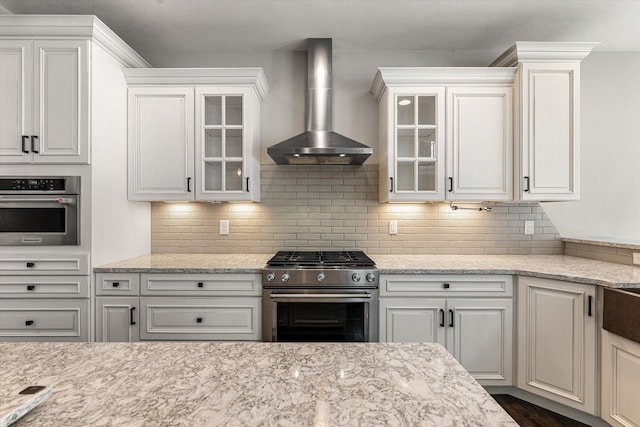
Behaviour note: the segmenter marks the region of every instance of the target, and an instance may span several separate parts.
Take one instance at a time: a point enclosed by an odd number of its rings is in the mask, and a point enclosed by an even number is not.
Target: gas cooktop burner
[[[366,267],[375,267],[375,262],[361,251],[280,251],[266,263],[269,267],[334,267],[343,268]]]

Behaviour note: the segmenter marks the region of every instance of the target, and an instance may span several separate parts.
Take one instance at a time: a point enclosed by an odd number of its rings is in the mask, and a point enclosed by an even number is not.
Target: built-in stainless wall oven
[[[271,259],[263,271],[262,341],[297,342],[309,341],[320,342],[374,342],[378,340],[378,292],[379,280],[375,264],[361,252],[354,251],[318,252],[291,252],[281,251]]]
[[[23,177],[13,176],[11,177],[0,177],[0,246],[37,246],[80,245],[80,176],[51,176]]]

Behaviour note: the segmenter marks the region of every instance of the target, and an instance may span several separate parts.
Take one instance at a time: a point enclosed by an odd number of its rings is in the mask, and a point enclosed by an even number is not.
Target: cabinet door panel
[[[534,278],[520,278],[519,307],[519,370],[518,377],[519,387],[531,392],[593,414],[595,409],[595,317],[588,315],[589,296],[595,311],[595,290],[593,286]]]
[[[160,339],[183,340],[260,340],[261,297],[218,297],[202,298],[154,297],[141,297],[141,338],[148,340]]]
[[[478,380],[483,380],[482,385],[512,385],[513,370],[511,353],[513,349],[513,330],[512,326],[513,318],[512,310],[513,302],[509,299],[486,299],[468,300],[447,300],[448,321],[447,336],[447,347],[457,360]]]
[[[448,176],[452,178],[453,188],[447,194],[448,200],[512,200],[512,91],[511,87],[487,88],[447,88],[448,120],[447,147],[448,151]]]
[[[380,342],[435,342],[445,345],[445,327],[441,324],[445,306],[445,301],[441,299],[421,299],[417,300],[384,298],[380,300]]]
[[[578,74],[579,64],[528,64],[522,67],[525,89],[523,93],[523,118],[522,129],[524,141],[523,148],[523,176],[528,178],[528,191],[523,192],[523,199],[528,200],[570,200],[579,199],[579,79]]]
[[[602,329],[602,418],[613,426],[628,427],[640,425],[640,406],[636,403],[640,392],[640,344],[614,334]]]
[[[193,88],[180,88],[164,87],[160,88],[129,88],[129,113],[129,200],[192,200],[194,195],[193,164]]]
[[[89,68],[88,64],[89,46],[88,41],[65,41],[56,40],[52,41],[34,41],[34,107],[33,111],[34,123],[32,134],[38,137],[33,146],[35,152],[34,163],[89,163],[88,146],[89,133],[88,128]]]
[[[0,40],[0,101],[0,163],[27,163],[31,161],[30,148],[28,153],[23,152],[23,135],[30,135],[32,104],[32,84],[33,78],[32,74],[33,46],[30,40]]]
[[[136,297],[98,297],[96,300],[96,342],[134,342],[139,341],[139,331],[138,327],[139,309],[139,299]]]

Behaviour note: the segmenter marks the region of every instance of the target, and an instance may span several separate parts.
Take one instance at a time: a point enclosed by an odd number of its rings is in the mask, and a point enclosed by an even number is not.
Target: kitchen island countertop
[[[156,426],[274,425],[285,426],[363,425],[484,426],[518,426],[509,416],[442,346],[437,344],[343,343],[183,343],[149,342],[145,343],[0,343],[0,399],[29,385],[52,385],[54,389],[51,397],[17,423],[15,427],[60,425],[71,426],[103,425]]]
[[[630,266],[563,255],[385,255],[369,254],[382,274],[515,274],[611,287],[640,287],[640,267]],[[143,273],[240,273],[258,274],[273,254],[150,254],[101,266],[94,269],[95,273],[120,273],[124,272]]]

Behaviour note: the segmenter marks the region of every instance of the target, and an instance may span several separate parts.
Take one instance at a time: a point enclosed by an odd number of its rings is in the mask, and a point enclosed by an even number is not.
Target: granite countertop
[[[61,425],[70,426],[104,425],[155,426],[277,425],[282,426],[366,425],[477,426],[518,426],[509,416],[442,346],[437,344],[345,343],[173,343],[150,342],[146,343],[0,343],[0,398],[34,384],[54,386],[52,396],[16,423],[16,427]]]
[[[640,287],[640,267],[631,266],[562,255],[380,255],[370,254],[381,274],[514,274],[569,281],[611,287]],[[273,254],[151,254],[101,266],[93,270],[98,273],[116,273],[120,272],[145,273],[242,273],[259,274]]]

